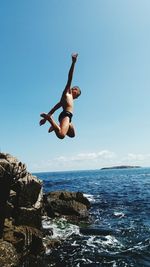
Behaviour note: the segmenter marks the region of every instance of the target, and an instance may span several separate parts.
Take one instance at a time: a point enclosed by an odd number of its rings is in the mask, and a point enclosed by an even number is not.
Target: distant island
[[[141,166],[132,166],[123,165],[119,166],[107,167],[105,167],[101,168],[100,170],[114,169],[124,169],[137,168],[141,168]]]

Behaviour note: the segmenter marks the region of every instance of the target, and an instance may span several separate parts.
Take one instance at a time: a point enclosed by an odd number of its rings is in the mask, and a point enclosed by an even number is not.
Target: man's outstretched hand
[[[40,120],[39,124],[40,126],[46,123],[46,119],[44,118]]]
[[[76,62],[78,55],[77,53],[73,53],[72,56],[72,62]]]

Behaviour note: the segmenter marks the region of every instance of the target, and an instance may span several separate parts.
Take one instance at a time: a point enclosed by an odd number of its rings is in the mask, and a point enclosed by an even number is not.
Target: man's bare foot
[[[53,126],[51,126],[48,131],[50,134],[53,130],[54,132],[54,130]]]
[[[51,121],[51,116],[50,115],[45,113],[41,113],[40,116],[44,118],[44,119],[49,121],[50,123]]]

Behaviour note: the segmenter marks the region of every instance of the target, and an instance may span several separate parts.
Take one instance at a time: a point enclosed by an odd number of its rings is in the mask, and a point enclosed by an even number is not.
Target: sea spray
[[[64,218],[58,218],[52,219],[46,216],[43,216],[42,224],[43,230],[46,230],[46,235],[43,240],[46,248],[46,253],[48,253],[50,252],[49,247],[48,249],[46,245],[48,239],[54,240],[53,239],[60,241],[64,241],[65,240],[72,235],[79,235],[80,233],[79,227],[78,226],[67,222],[68,221]]]

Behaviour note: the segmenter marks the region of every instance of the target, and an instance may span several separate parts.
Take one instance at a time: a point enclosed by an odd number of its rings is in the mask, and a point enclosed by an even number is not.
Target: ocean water
[[[146,267],[150,266],[150,168],[139,168],[135,169],[109,170],[76,171],[64,172],[39,173],[35,175],[44,181],[44,192],[60,190],[77,191],[83,192],[87,196],[91,203],[90,215],[92,220],[92,224],[79,226],[69,224],[63,219],[50,221],[50,218],[43,218],[43,228],[49,229],[53,229],[54,236],[52,237],[64,240],[59,248],[47,250],[46,263],[42,266],[71,267],[78,267],[82,266],[97,267],[126,267]]]

